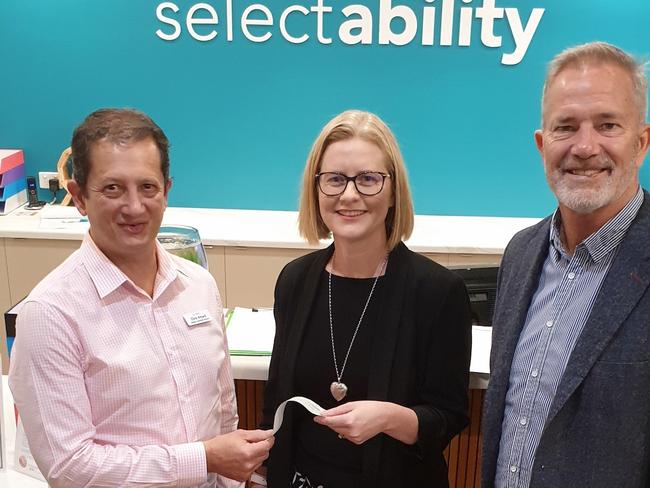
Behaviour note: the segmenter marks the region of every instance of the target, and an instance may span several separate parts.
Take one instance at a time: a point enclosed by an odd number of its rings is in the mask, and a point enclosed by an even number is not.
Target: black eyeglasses
[[[323,172],[315,175],[320,191],[327,196],[337,196],[344,193],[349,182],[352,180],[359,195],[372,196],[381,192],[384,186],[385,179],[391,175],[378,172],[363,172],[353,176],[348,176],[344,174],[336,172]]]

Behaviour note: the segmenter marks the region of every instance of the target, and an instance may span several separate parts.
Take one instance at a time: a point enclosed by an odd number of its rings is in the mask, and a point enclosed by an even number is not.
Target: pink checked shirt
[[[52,486],[176,486],[227,487],[241,484],[207,472],[204,447],[200,441],[235,430],[238,422],[235,394],[223,323],[222,307],[216,284],[208,272],[196,265],[158,248],[158,269],[153,298],[132,283],[95,245],[87,234],[80,248],[33,289],[19,315],[9,377],[10,386],[21,415],[30,446],[39,467]],[[184,318],[185,314],[206,311],[210,318],[207,322],[189,326]]]

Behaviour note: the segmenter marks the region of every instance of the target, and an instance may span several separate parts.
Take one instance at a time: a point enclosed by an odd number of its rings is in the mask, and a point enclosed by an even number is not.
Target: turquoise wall
[[[303,44],[292,44],[283,38],[276,23],[283,10],[294,3],[313,8],[318,0],[265,0],[275,19],[274,27],[252,26],[251,33],[259,36],[268,30],[273,34],[267,42],[255,43],[244,36],[238,21],[250,0],[207,0],[219,15],[219,25],[196,25],[197,36],[217,32],[213,41],[201,42],[191,37],[183,19],[195,1],[174,1],[180,12],[163,11],[182,25],[178,39],[166,42],[155,34],[158,29],[169,36],[175,29],[157,18],[155,9],[164,2],[144,0],[1,0],[0,15],[0,147],[24,148],[28,173],[53,170],[61,151],[69,145],[72,130],[90,111],[104,106],[136,107],[150,114],[165,130],[172,143],[172,173],[174,184],[169,203],[174,206],[296,210],[300,177],[306,155],[321,126],[336,113],[352,107],[375,111],[390,124],[399,139],[409,170],[418,214],[517,216],[542,216],[553,210],[555,200],[547,189],[532,134],[539,122],[539,98],[546,62],[557,52],[570,45],[599,39],[612,42],[641,57],[650,53],[649,0],[496,0],[496,6],[517,9],[524,25],[534,8],[546,9],[522,61],[513,65],[502,64],[502,55],[515,49],[507,20],[496,19],[493,34],[502,36],[503,46],[490,49],[481,43],[481,22],[475,15],[486,0],[394,0],[391,6],[406,5],[414,11],[418,22],[416,39],[404,46],[378,44],[378,1],[362,1],[374,14],[372,44],[347,46],[338,38],[338,27],[345,19],[339,10],[355,1],[319,0],[335,12],[323,15],[323,35],[333,38],[331,45],[318,42],[316,15],[291,14],[286,28],[295,36],[307,32],[311,38]],[[421,34],[425,8],[435,8],[435,45],[421,45]],[[472,8],[470,46],[458,46],[460,8]],[[442,10],[450,8],[455,20],[452,46],[440,46]],[[226,2],[232,1],[235,22],[232,41],[227,40]],[[642,169],[642,184],[650,187],[650,169]],[[395,19],[391,29],[400,33],[405,23]],[[196,17],[210,16],[204,8]]]

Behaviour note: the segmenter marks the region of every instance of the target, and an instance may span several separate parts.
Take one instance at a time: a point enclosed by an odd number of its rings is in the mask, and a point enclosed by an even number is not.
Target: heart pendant
[[[340,401],[346,396],[348,389],[344,383],[335,381],[331,383],[330,390],[332,395],[336,401]]]

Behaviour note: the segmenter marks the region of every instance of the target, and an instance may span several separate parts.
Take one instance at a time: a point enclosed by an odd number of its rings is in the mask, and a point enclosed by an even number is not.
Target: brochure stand
[[[16,429],[13,465],[14,470],[40,480],[45,481],[45,479],[39,470],[29,448],[29,447],[20,416],[18,413],[16,421]],[[11,345],[15,336],[15,327],[16,317],[23,303],[23,299],[4,314],[5,326],[8,341]],[[8,439],[5,432],[0,429],[1,442],[2,446],[0,464],[2,468],[7,469],[9,461],[6,456]],[[0,412],[0,426],[4,429],[4,422],[2,418],[3,410],[6,415],[11,415],[12,411],[16,411],[13,404],[8,408],[3,408]],[[2,400],[2,389],[0,386],[0,400]]]
[[[45,479],[41,473],[31,453],[24,430],[22,422],[19,415],[16,429],[15,452],[14,469],[19,472],[40,480],[45,481]]]

